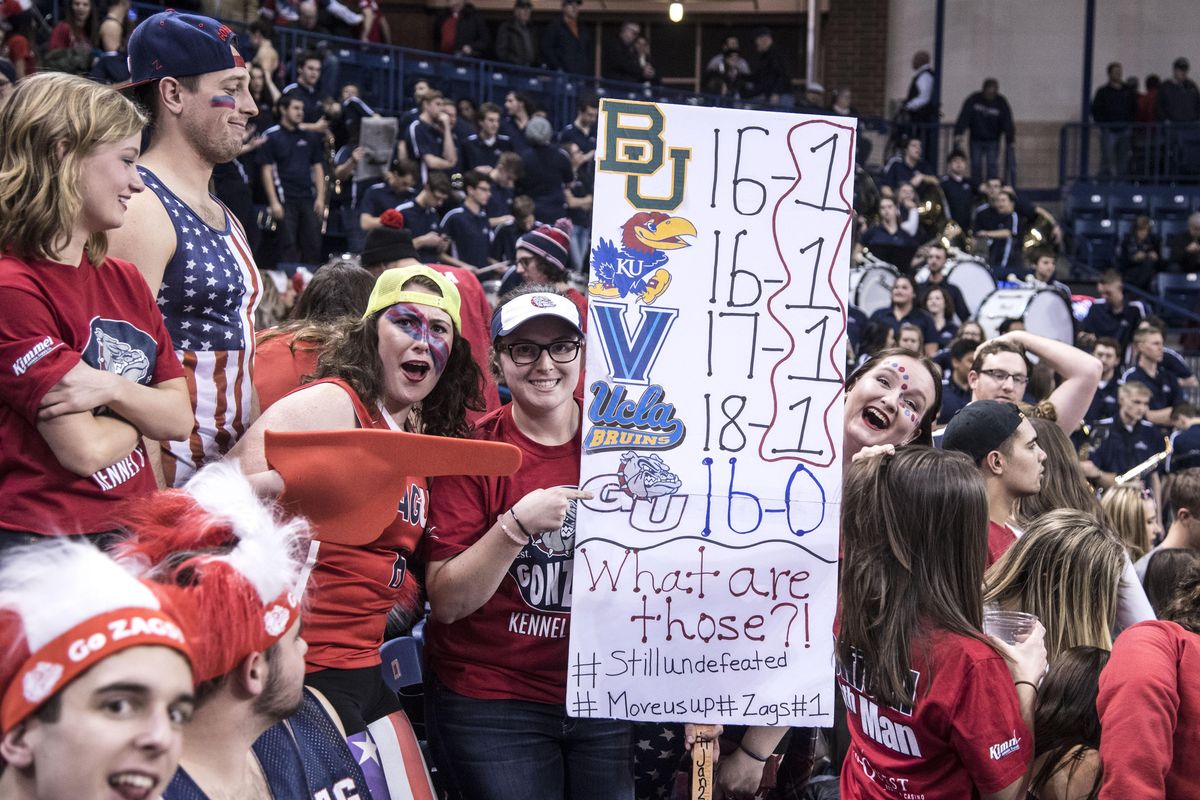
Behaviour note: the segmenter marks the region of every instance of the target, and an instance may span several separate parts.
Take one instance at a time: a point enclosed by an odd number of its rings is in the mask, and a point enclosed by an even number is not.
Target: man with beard
[[[271,506],[259,500],[234,464],[213,464],[200,471],[183,490],[161,492],[131,511],[127,523],[130,537],[117,547],[117,559],[155,585],[180,613],[182,628],[192,641],[196,704],[176,774],[162,797],[166,800],[203,800],[232,797],[248,800],[290,800],[303,797],[370,797],[367,780],[322,699],[304,689],[306,641],[301,636],[301,604],[308,572],[303,557],[309,525],[302,519],[279,522]],[[363,753],[374,746],[364,739]]]
[[[136,194],[129,200],[125,224],[109,235],[109,254],[135,263],[156,295],[177,354],[186,371],[196,421],[188,441],[167,443],[162,450],[161,473],[167,485],[180,485],[206,462],[218,460],[233,445],[255,416],[252,376],[254,353],[253,315],[261,293],[259,276],[244,230],[231,212],[208,192],[213,166],[230,161],[242,151],[247,123],[258,111],[249,91],[249,73],[236,48],[237,38],[229,28],[208,17],[168,11],[150,16],[130,37],[128,48],[133,87],[152,120],[152,138],[137,167],[149,191]]]

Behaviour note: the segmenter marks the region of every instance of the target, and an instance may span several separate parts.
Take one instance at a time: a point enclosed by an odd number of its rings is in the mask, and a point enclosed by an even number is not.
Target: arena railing
[[[1136,182],[1145,184],[1200,183],[1200,124],[1144,123],[1069,123],[1060,128],[1059,165],[1059,183],[1063,186],[1076,181]]]

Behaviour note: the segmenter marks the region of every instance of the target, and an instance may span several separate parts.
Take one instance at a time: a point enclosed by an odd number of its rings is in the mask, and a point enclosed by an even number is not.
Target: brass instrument
[[[1117,486],[1140,478],[1154,469],[1171,455],[1172,447],[1169,439],[1165,439],[1165,449],[1161,452],[1154,455],[1123,473],[1115,477],[1114,481]]]
[[[1054,230],[1057,224],[1053,217],[1040,208],[1036,213],[1034,220],[1023,236],[1022,244],[1024,257],[1029,261],[1035,252],[1043,252],[1057,257],[1060,253],[1060,243],[1055,241]]]
[[[919,231],[923,241],[939,238],[949,219],[945,195],[937,181],[923,180],[913,187],[917,200],[917,208],[919,220]]]

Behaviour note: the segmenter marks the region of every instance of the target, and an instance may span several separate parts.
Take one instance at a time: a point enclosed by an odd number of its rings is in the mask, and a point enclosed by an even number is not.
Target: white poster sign
[[[595,499],[578,503],[566,712],[573,716],[792,726],[833,724],[833,646],[841,475],[842,405],[855,120],[607,100],[601,103],[593,225],[581,484]]]

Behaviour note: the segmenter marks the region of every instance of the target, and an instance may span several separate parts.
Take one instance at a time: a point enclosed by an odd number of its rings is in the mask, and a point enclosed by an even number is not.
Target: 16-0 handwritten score
[[[793,726],[833,724],[833,643],[841,477],[842,391],[856,120],[606,100],[601,105],[593,218],[581,485],[596,497],[578,504],[566,711],[572,716]]]

